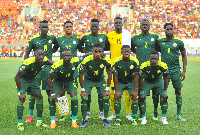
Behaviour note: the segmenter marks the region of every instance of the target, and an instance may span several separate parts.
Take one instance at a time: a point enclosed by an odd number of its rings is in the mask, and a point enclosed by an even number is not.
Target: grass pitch
[[[200,84],[199,86],[200,78],[200,67],[200,57],[188,57],[188,63],[186,75],[186,78],[183,82],[183,86],[182,91],[183,103],[181,115],[188,120],[185,122],[176,121],[176,107],[174,90],[171,84],[171,82],[168,88],[169,106],[167,114],[167,119],[170,125],[163,125],[158,121],[153,121],[152,117],[153,113],[153,105],[151,97],[147,97],[147,117],[148,123],[145,125],[141,125],[139,120],[137,126],[132,126],[129,121],[125,118],[125,109],[124,98],[123,96],[122,103],[121,118],[122,122],[122,126],[114,126],[115,121],[110,121],[113,127],[104,127],[101,120],[98,119],[98,112],[99,112],[97,100],[97,96],[96,89],[93,88],[92,95],[91,111],[91,115],[92,119],[88,121],[88,126],[85,128],[72,129],[70,126],[71,124],[71,120],[68,115],[66,122],[57,122],[57,126],[58,125],[62,126],[52,130],[52,129],[36,127],[36,108],[34,111],[34,117],[35,121],[29,124],[24,123],[25,130],[22,132],[17,130],[17,111],[16,109],[18,100],[14,78],[17,71],[23,60],[22,58],[0,58],[0,93],[1,97],[0,116],[0,134],[4,135],[5,134],[9,135],[22,134],[30,135],[47,134],[57,135],[62,134],[116,134],[165,134],[200,134],[200,116],[199,112],[200,108],[200,97],[199,99],[200,91]],[[50,125],[50,120],[49,107],[45,91],[41,91],[44,98],[44,102],[43,121]],[[29,97],[28,95],[26,101],[24,105],[25,109],[24,108],[23,123],[28,117],[28,101]],[[80,109],[80,104],[81,100],[79,94],[80,96],[80,86],[78,95],[79,99],[79,106],[78,119],[77,121],[80,125],[82,121],[82,115]],[[158,109],[159,119],[161,116],[160,105]],[[56,62],[59,58],[53,58]],[[57,117],[60,118],[59,114],[57,113]],[[108,114],[111,115],[111,109]]]

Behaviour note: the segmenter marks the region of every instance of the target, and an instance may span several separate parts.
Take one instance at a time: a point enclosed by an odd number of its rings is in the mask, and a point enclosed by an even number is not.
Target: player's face
[[[42,63],[43,60],[45,56],[45,54],[44,50],[40,49],[36,51],[35,54],[35,62],[39,64]]]
[[[99,29],[99,23],[97,22],[91,22],[90,27],[92,33],[97,33]]]
[[[121,19],[120,19],[115,19],[114,22],[115,29],[122,29],[122,24],[123,26],[122,21]]]
[[[94,49],[93,47],[92,53],[93,51],[93,55],[95,60],[99,60],[102,54],[102,48],[96,47]]]
[[[129,48],[123,48],[122,50],[122,54],[125,59],[130,59],[131,49]]]
[[[71,51],[64,51],[63,53],[62,51],[62,56],[64,63],[70,63],[72,58],[72,56]]]
[[[43,35],[47,35],[49,29],[48,24],[49,23],[40,23],[40,28],[42,36]]]
[[[66,23],[64,27],[64,29],[65,33],[70,34],[72,33],[73,29],[73,25],[70,23]]]
[[[159,58],[159,55],[155,54],[150,54],[149,58],[151,66],[153,67],[157,66]]]
[[[143,33],[147,33],[149,30],[150,26],[148,21],[142,21],[141,24],[140,29],[141,29]]]
[[[171,37],[173,36],[174,29],[173,28],[171,25],[167,25],[165,29],[166,36]]]

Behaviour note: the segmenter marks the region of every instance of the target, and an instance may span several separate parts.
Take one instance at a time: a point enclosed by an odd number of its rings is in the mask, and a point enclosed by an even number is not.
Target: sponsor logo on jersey
[[[114,66],[113,69],[114,70],[116,70]]]
[[[75,70],[75,67],[73,67],[72,70]]]
[[[104,68],[104,65],[102,64],[101,63],[100,68]]]
[[[101,42],[103,42],[103,39],[101,38],[98,40]]]
[[[50,40],[47,42],[52,43],[52,41]]]
[[[157,73],[160,74],[161,72],[162,71],[158,70]]]
[[[73,41],[73,44],[76,44],[76,41]]]
[[[130,69],[133,69],[135,67],[132,65],[131,64]]]
[[[178,44],[174,43],[173,46],[176,47],[177,45]]]

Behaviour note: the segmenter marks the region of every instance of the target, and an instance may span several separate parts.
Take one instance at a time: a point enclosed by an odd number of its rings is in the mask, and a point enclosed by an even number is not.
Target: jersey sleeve
[[[106,35],[105,45],[105,49],[103,50],[107,51],[110,51],[110,44],[108,40],[108,37]]]
[[[106,62],[105,67],[106,65],[106,71],[112,71],[112,70],[109,58],[106,60]]]
[[[22,64],[19,68],[19,71],[22,73],[26,73],[27,69],[28,71],[29,65]]]
[[[134,73],[139,73],[139,61],[137,60],[138,61],[134,61]]]
[[[182,40],[179,40],[179,48],[180,52],[185,52],[185,49],[184,44]]]
[[[32,49],[34,49],[34,45],[33,40],[32,38],[29,42],[29,46],[26,48],[26,52],[27,51],[31,52]]]
[[[118,63],[117,62],[113,65],[112,70],[113,74],[118,74]]]

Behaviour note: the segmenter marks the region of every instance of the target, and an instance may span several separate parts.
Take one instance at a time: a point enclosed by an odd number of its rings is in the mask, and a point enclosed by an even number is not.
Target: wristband
[[[81,88],[81,92],[84,91],[86,90],[83,88]]]
[[[55,96],[55,93],[54,93],[52,94],[51,95],[51,96]]]
[[[140,91],[140,94],[144,94],[144,91]]]
[[[19,90],[20,94],[24,93],[23,92],[23,90]]]
[[[106,91],[109,91],[110,87],[106,87]]]
[[[167,91],[163,91],[162,95],[163,94],[167,94]]]

